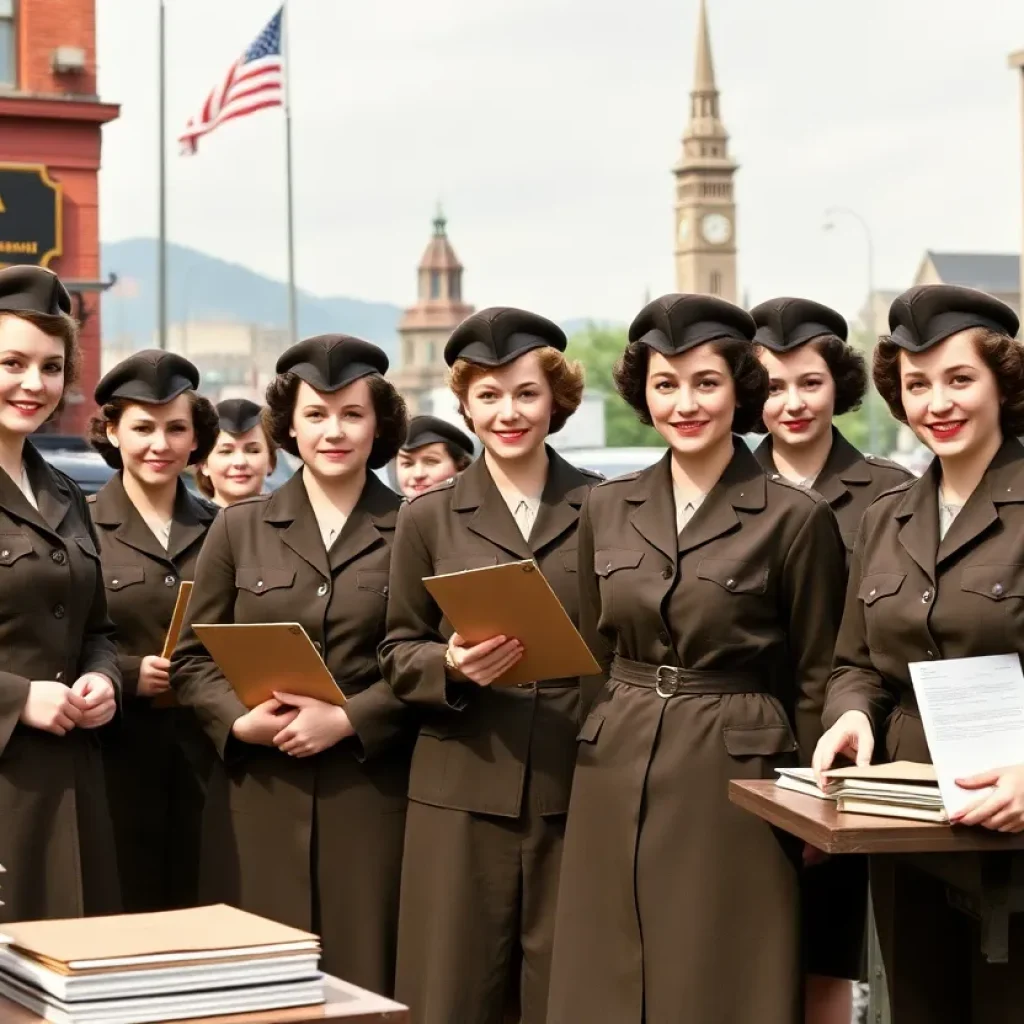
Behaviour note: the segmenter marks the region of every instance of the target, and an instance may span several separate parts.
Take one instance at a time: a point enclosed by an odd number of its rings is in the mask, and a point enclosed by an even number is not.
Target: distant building
[[[1021,289],[1021,263],[1019,254],[1007,253],[965,253],[937,252],[929,250],[924,254],[913,283],[917,285],[944,284],[975,288],[989,293],[1012,307],[1015,311],[1020,312]]]
[[[443,357],[444,346],[455,327],[474,311],[474,307],[463,301],[462,292],[463,268],[447,236],[447,222],[440,208],[433,222],[434,232],[418,266],[418,295],[416,303],[405,310],[399,325],[400,345],[398,366],[388,376],[404,397],[412,414],[429,412],[426,400],[433,389],[444,386],[446,369]]]

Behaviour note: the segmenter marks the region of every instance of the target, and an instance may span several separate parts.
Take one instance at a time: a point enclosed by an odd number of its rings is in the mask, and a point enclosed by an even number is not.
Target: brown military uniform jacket
[[[218,514],[201,553],[185,628],[172,660],[172,683],[181,702],[195,708],[204,728],[226,760],[226,774],[212,779],[206,817],[209,827],[207,896],[323,935],[323,969],[381,993],[392,990],[398,893],[408,773],[410,715],[381,677],[376,652],[384,631],[391,552],[400,498],[372,473],[344,528],[327,553],[300,471],[276,492],[227,507]],[[193,623],[297,622],[303,626],[348,700],[345,708],[356,735],[313,757],[295,759],[273,748],[243,744],[231,737],[232,723],[246,710],[189,625]]]
[[[87,499],[99,542],[109,613],[113,620],[125,695],[123,714],[118,725],[104,731],[104,761],[117,847],[122,900],[126,912],[143,912],[188,906],[196,903],[202,807],[214,751],[189,708],[169,707],[165,697],[156,700],[136,694],[142,657],[161,654],[181,582],[192,580],[201,547],[217,510],[209,503],[190,494],[182,481],[178,484],[168,549],[163,548],[126,494],[121,473],[116,475],[95,495]]]
[[[912,473],[895,462],[860,452],[833,426],[833,442],[825,464],[813,485],[813,490],[826,499],[835,514],[847,551],[852,551],[861,518],[868,507],[879,495],[914,478]],[[755,454],[759,462],[769,475],[777,475],[773,454],[773,438],[769,434],[757,448]]]
[[[454,480],[410,501],[401,512],[392,565],[387,637],[380,650],[382,670],[398,697],[421,710],[422,718],[412,764],[409,799],[444,808],[509,817],[519,817],[528,769],[533,803],[541,814],[563,814],[567,810],[575,753],[574,739],[578,725],[578,679],[567,679],[510,687],[482,687],[448,682],[443,659],[451,627],[421,582],[424,577],[534,558],[573,621],[578,617],[576,526],[583,499],[598,478],[575,468],[549,448],[550,472],[529,541],[525,541],[481,458]]]
[[[11,479],[0,471],[0,862],[5,868],[0,921],[83,916],[117,910],[119,905],[115,858],[96,731],[77,729],[60,738],[19,723],[32,680],[54,680],[71,685],[86,672],[100,672],[121,685],[95,540],[83,494],[68,477],[48,465],[29,442],[25,444],[24,461],[40,511],[36,511]]]
[[[565,840],[548,1017],[549,1024],[596,1020],[627,1024],[681,1019],[792,1024],[798,1019],[801,985],[799,847],[728,802],[728,781],[735,778],[772,778],[778,766],[808,761],[821,731],[820,716],[840,613],[845,552],[828,503],[812,493],[768,477],[742,441],[736,440],[732,461],[691,519],[677,535],[669,454],[652,468],[607,482],[593,489],[581,516],[579,542],[581,632],[609,674],[583,724]],[[619,658],[660,667],[660,689],[633,683]]]

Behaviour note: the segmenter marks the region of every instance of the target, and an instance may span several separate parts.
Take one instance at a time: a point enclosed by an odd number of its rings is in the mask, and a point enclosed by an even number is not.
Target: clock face
[[[703,237],[709,244],[718,245],[724,244],[730,239],[732,232],[732,227],[728,217],[720,213],[712,213],[705,216],[702,221],[701,226]]]
[[[677,236],[680,244],[684,244],[690,239],[690,221],[688,217],[684,217],[679,223]]]

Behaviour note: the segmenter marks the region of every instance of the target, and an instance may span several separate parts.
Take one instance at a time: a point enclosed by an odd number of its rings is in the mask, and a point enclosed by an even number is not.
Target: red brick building
[[[77,317],[82,321],[83,372],[79,391],[89,398],[98,378],[100,362],[100,278],[98,173],[101,162],[101,127],[118,116],[119,106],[100,102],[97,94],[95,0],[0,0],[0,264],[31,263],[50,267],[64,279],[74,296]],[[70,401],[58,429],[68,433],[82,433],[92,401]]]

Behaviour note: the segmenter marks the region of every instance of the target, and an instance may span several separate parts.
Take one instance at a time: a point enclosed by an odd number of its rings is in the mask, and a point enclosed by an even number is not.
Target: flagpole
[[[294,227],[293,178],[292,151],[291,95],[291,65],[289,57],[289,24],[287,0],[282,1],[282,59],[284,71],[283,77],[286,163],[287,256],[288,266],[288,320],[290,344],[295,344],[298,339],[296,281],[295,274]]]
[[[160,349],[166,349],[167,343],[167,257],[166,162],[166,99],[165,76],[165,0],[159,0],[158,61],[159,86],[158,91],[158,235],[157,274],[157,304],[158,344]]]

